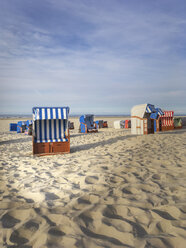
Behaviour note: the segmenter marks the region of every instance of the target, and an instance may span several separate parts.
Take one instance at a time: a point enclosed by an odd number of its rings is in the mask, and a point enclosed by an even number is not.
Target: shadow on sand
[[[15,139],[11,140],[3,141],[0,142],[0,146],[6,144],[13,144],[21,142],[22,143],[28,142],[32,141],[32,137],[26,137],[24,138]]]
[[[138,135],[128,135],[123,137],[119,136],[114,138],[110,138],[110,139],[94,143],[90,144],[81,145],[77,146],[72,146],[70,150],[71,153],[75,153],[74,152],[87,150],[98,147],[99,146],[109,145],[117,142],[118,141],[124,140],[123,141],[128,138],[135,137]]]

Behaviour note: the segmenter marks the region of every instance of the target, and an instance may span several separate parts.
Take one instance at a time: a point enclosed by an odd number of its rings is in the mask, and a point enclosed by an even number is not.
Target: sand
[[[92,134],[81,134],[77,131],[79,126],[77,118],[70,118],[75,124],[75,129],[71,131],[71,154],[37,157],[32,157],[32,137],[8,131],[10,122],[14,120],[0,120],[0,149],[1,153],[0,162],[0,247],[40,248],[77,247],[81,248],[99,247],[110,248],[114,247],[161,248],[165,247],[176,248],[186,248],[186,129],[172,131],[140,136],[131,135],[130,130],[113,130],[113,121],[119,118],[99,118],[107,120],[109,125],[109,129],[100,129],[98,133]]]

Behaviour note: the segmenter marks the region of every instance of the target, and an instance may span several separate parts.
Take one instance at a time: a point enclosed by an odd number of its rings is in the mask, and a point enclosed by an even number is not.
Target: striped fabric
[[[29,127],[29,125],[30,125],[34,122],[31,120],[27,120],[26,122],[26,126]]]
[[[163,116],[164,114],[164,112],[160,109],[162,108],[156,108],[156,110],[159,116]]]
[[[34,131],[34,141],[35,143],[56,142],[64,142],[68,141],[67,137],[68,125],[68,119],[69,109],[70,108],[67,107],[63,108],[33,108]]]
[[[174,111],[164,111],[162,116],[161,114],[160,116],[165,117],[173,117],[174,115]]]
[[[58,119],[68,119],[69,111],[69,107],[53,107],[55,108],[47,107],[34,107],[33,110],[33,120],[41,120]]]
[[[146,109],[146,113],[151,113],[156,112],[156,110],[154,106],[155,105],[149,104],[147,104]]]
[[[162,126],[169,126],[170,127],[171,125],[171,128],[174,124],[173,118],[174,114],[174,111],[165,111],[163,112],[164,114],[160,116],[161,120]]]

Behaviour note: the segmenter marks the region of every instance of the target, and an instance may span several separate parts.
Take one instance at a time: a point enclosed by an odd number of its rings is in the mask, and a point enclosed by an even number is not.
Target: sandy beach
[[[113,121],[119,118],[98,117],[107,121],[110,128],[100,129],[98,133],[82,134],[78,133],[79,123],[78,118],[71,118],[75,125],[75,130],[70,130],[71,138],[71,154],[36,157],[32,156],[32,137],[8,131],[10,122],[17,122],[17,120],[0,120],[0,149],[1,153],[0,162],[0,247],[45,248],[92,248],[97,247],[111,248],[115,247],[140,248],[186,248],[186,129],[183,129],[140,136],[131,135],[130,130],[117,130],[113,128]]]

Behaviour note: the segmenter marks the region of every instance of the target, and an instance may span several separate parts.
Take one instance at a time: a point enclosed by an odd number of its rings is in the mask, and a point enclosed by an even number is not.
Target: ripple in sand
[[[146,236],[147,234],[146,230],[139,224],[127,219],[122,217],[123,216],[118,215],[116,209],[111,205],[107,205],[107,206],[103,211],[103,216],[104,216],[108,218],[121,220],[125,222],[126,222],[131,225],[133,229],[133,233],[135,237],[137,237],[142,238]]]
[[[168,212],[154,209],[152,211],[156,213],[163,218],[169,220],[177,220],[171,216]]]
[[[90,230],[89,229],[82,226],[80,226],[80,228],[84,234],[88,236],[96,239],[100,239],[103,240],[108,241],[113,244],[115,245],[127,247],[132,247],[125,244],[122,243],[122,242],[115,238],[100,234],[95,233]]]

